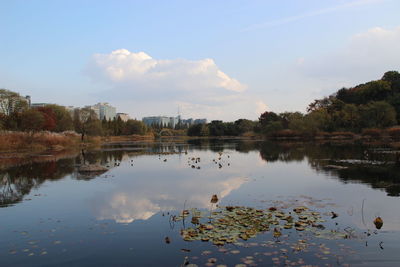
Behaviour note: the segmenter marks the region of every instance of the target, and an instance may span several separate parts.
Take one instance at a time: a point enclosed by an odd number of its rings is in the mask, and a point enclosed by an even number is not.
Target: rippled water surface
[[[271,143],[267,142],[227,140],[197,140],[185,142],[133,143],[106,146],[98,150],[62,155],[42,155],[18,162],[2,157],[0,176],[0,266],[192,266],[236,266],[300,266],[309,264],[323,266],[400,266],[400,169],[396,163],[396,151],[385,148],[348,145]],[[219,211],[226,212],[226,207],[253,208],[267,213],[272,207],[294,216],[293,207],[304,206],[321,215],[321,223],[298,232],[295,228],[284,229],[282,224],[269,226],[269,230],[257,232],[254,236],[215,246],[211,240],[184,240],[186,231],[200,226],[192,222],[195,211],[201,213],[200,224],[212,225],[222,213],[214,213]],[[82,173],[78,172],[80,164],[99,164],[109,169],[103,173]],[[379,216],[383,221],[383,227],[377,230],[374,221]],[[218,196],[218,204],[209,203],[213,194]],[[182,220],[183,209],[190,213]],[[327,236],[320,236],[322,230]]]

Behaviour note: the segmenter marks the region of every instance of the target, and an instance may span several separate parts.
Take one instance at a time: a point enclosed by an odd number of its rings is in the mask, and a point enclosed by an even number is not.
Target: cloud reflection
[[[221,180],[215,180],[211,179],[207,180],[198,178],[183,181],[176,183],[172,183],[166,179],[157,181],[157,183],[145,183],[138,185],[136,181],[131,181],[122,185],[110,192],[103,192],[97,195],[91,202],[92,209],[95,215],[98,220],[113,220],[118,223],[130,223],[136,220],[147,220],[160,211],[182,210],[186,200],[186,207],[207,208],[210,206],[210,198],[212,194],[217,194],[222,199],[227,196],[234,190],[239,188],[248,180],[243,177],[234,177]]]

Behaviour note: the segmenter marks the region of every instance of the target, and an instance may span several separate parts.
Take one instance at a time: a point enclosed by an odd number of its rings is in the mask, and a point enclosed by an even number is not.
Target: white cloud
[[[95,54],[90,62],[88,70],[89,75],[95,80],[100,79],[115,84],[129,85],[136,90],[147,90],[151,88],[155,89],[187,91],[217,89],[223,89],[235,92],[241,92],[245,90],[246,86],[242,84],[237,80],[230,77],[219,69],[213,60],[209,58],[198,60],[177,59],[173,60],[155,59],[144,52],[133,53],[125,49],[119,49],[107,54]]]
[[[256,112],[257,114],[261,114],[268,110],[268,107],[265,103],[261,101],[257,101],[256,104]]]
[[[109,86],[109,90],[97,93],[100,101],[105,98],[111,103],[121,108],[121,112],[128,112],[133,117],[139,118],[152,115],[175,115],[179,107],[183,116],[187,118],[191,117],[212,119],[233,120],[245,117],[250,114],[250,118],[257,118],[259,114],[255,114],[255,98],[250,97],[246,85],[231,77],[218,68],[213,59],[208,58],[199,60],[177,59],[156,59],[144,52],[131,52],[125,49],[119,49],[107,54],[97,54],[93,55],[85,71],[93,81]]]

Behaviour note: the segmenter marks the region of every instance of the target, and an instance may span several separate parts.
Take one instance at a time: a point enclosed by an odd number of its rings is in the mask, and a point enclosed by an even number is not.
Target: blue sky
[[[1,26],[0,59],[0,87],[31,95],[34,102],[47,102],[68,105],[81,106],[98,102],[109,102],[121,112],[126,112],[137,118],[149,115],[175,115],[179,106],[183,117],[206,117],[210,119],[234,120],[243,117],[256,119],[262,110],[285,111],[304,111],[308,103],[315,99],[329,94],[342,87],[380,78],[386,70],[400,70],[400,36],[400,1],[393,0],[259,1],[74,1],[13,1],[0,1]]]

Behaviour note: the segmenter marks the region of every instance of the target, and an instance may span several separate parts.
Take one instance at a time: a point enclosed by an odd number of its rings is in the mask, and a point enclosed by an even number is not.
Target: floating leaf
[[[278,238],[278,236],[279,238],[282,234],[279,228],[274,228],[274,234],[273,232],[274,237]]]
[[[199,224],[200,222],[199,221],[199,217],[193,216],[191,220],[191,223],[194,224]]]

